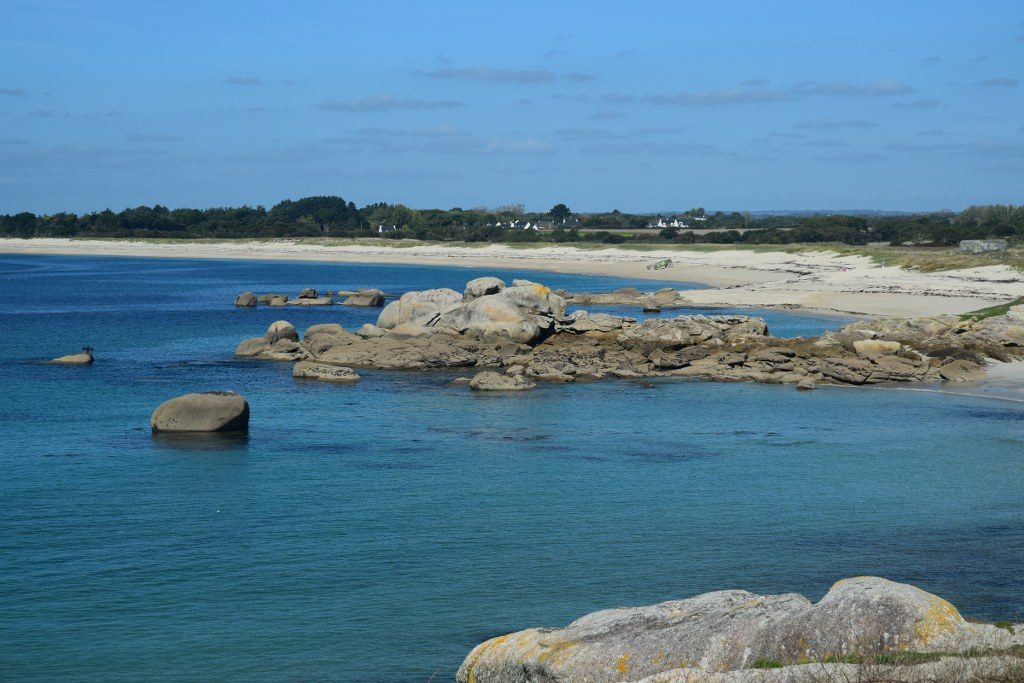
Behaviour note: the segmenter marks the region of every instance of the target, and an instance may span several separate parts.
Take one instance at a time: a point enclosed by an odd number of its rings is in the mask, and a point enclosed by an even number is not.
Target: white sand
[[[473,247],[417,244],[410,247],[369,240],[364,244],[331,246],[287,240],[202,242],[161,242],[53,239],[0,239],[0,253],[101,255],[155,257],[287,260],[435,265],[487,268],[514,268],[708,284],[712,289],[683,290],[684,295],[696,304],[736,306],[780,306],[856,314],[912,316],[960,313],[1008,301],[1024,294],[1024,274],[1004,266],[996,266],[929,273],[878,266],[867,257],[839,255],[828,251],[795,254],[738,250],[700,252],[671,250],[639,251],[615,248],[581,249],[570,246],[514,248],[503,245]],[[658,272],[646,268],[661,258],[672,258],[675,266]]]

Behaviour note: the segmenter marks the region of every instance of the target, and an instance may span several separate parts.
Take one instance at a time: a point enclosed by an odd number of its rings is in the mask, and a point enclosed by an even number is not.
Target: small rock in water
[[[361,289],[347,297],[342,304],[348,306],[371,307],[382,307],[385,302],[385,295],[382,290],[372,289]]]
[[[317,298],[317,293],[316,289],[312,288],[306,288],[301,290],[296,299],[313,299]]]
[[[91,349],[84,349],[80,352],[51,359],[48,363],[52,364],[69,365],[89,365],[94,363],[94,357]]]
[[[478,374],[472,378],[469,383],[469,387],[474,390],[483,391],[519,391],[531,389],[537,386],[535,383],[520,375],[514,376],[502,375],[496,372],[490,371],[486,371]]]
[[[248,403],[245,398],[236,393],[228,391],[211,391],[209,392],[191,393],[171,399],[160,405],[153,413],[151,419],[151,427],[154,432],[234,432],[247,431],[250,413]]]
[[[258,300],[256,296],[253,292],[243,292],[236,297],[235,304],[236,307],[253,307],[257,305]]]
[[[294,365],[292,374],[295,379],[312,379],[324,381],[343,383],[352,383],[360,381],[361,377],[351,368],[301,360]]]

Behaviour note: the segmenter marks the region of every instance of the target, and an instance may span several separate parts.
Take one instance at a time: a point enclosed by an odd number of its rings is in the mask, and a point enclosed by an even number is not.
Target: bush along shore
[[[797,594],[759,595],[740,590],[724,590],[643,607],[610,609],[586,615],[563,628],[533,628],[493,638],[477,646],[466,657],[457,674],[458,683],[588,681],[592,682],[643,681],[647,683],[810,681],[1024,681],[1024,624],[968,622],[948,601],[913,586],[875,577],[858,577],[837,582],[816,604]]]
[[[239,343],[236,356],[278,361],[314,361],[320,365],[378,369],[479,368],[488,372],[468,386],[485,390],[519,390],[531,388],[539,381],[568,383],[606,378],[678,377],[791,384],[806,390],[821,384],[861,385],[893,382],[966,381],[984,378],[986,365],[993,360],[1008,362],[1024,355],[1024,306],[1014,306],[1001,315],[963,320],[958,316],[875,320],[855,323],[814,338],[778,338],[771,335],[763,319],[748,316],[702,315],[643,320],[583,311],[566,314],[566,299],[537,283],[517,279],[509,286],[497,278],[479,278],[468,283],[463,293],[446,288],[407,293],[383,308],[376,324],[349,331],[336,324],[312,325],[301,339],[288,321],[276,321],[265,334]],[[670,304],[667,294],[661,293],[662,304]]]

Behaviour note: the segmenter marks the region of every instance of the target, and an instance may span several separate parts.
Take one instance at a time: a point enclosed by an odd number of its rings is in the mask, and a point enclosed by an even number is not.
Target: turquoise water
[[[789,387],[673,381],[604,381],[489,397],[446,385],[452,374],[361,371],[363,382],[343,387],[292,380],[289,365],[234,360],[233,347],[281,316],[300,327],[331,320],[352,327],[375,318],[376,312],[342,308],[238,310],[231,305],[236,292],[377,286],[395,292],[431,286],[459,286],[479,271],[438,268],[52,257],[0,257],[2,392],[0,396],[0,678],[7,680],[448,680],[469,649],[487,637],[528,626],[560,625],[597,608],[643,604],[734,586],[762,592],[798,591],[817,598],[838,578],[869,573],[911,582],[947,597],[972,617],[1020,617],[1024,603],[1024,406],[1008,402],[893,390],[825,389],[801,394]],[[156,404],[188,390],[235,388],[252,404],[251,433],[244,440],[165,440],[151,437],[147,418]],[[813,334],[840,323],[832,319],[772,312],[768,324],[789,334]],[[636,284],[622,280],[522,273],[556,287],[595,291]],[[76,350],[87,342],[97,349],[98,362],[88,369],[39,365],[36,360]]]

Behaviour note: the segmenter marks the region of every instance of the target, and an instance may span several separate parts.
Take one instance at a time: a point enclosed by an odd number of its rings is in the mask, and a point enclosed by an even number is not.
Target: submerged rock
[[[252,292],[243,292],[237,296],[234,305],[237,307],[252,307],[257,305],[258,301],[256,295]]]
[[[300,361],[294,365],[292,374],[294,378],[311,379],[342,383],[351,383],[358,382],[361,378],[352,368],[308,361]]]
[[[236,393],[227,391],[210,391],[212,392],[191,393],[171,399],[160,405],[151,415],[151,427],[154,432],[228,432],[247,431],[250,412],[247,400]]]
[[[48,361],[49,364],[68,365],[90,365],[94,363],[94,357],[91,349],[86,348],[80,352],[55,358]]]
[[[798,594],[758,595],[740,590],[725,590],[644,607],[603,610],[586,616],[561,629],[535,628],[494,638],[474,648],[456,674],[458,682],[633,681],[670,672],[681,677],[653,679],[695,681],[713,673],[752,669],[758,662],[771,661],[780,665],[827,661],[831,657],[864,657],[896,652],[966,652],[976,648],[1010,647],[1024,639],[992,626],[968,623],[949,602],[912,586],[870,576],[838,581],[816,605]]]

